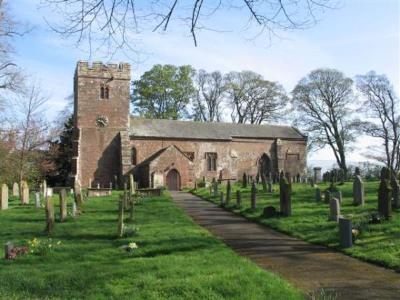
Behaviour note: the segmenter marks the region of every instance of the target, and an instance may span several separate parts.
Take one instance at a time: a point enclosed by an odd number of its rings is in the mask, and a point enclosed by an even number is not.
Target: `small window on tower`
[[[132,147],[131,152],[131,163],[132,165],[136,165],[137,163],[137,152],[135,147]]]
[[[109,87],[101,86],[100,89],[100,99],[109,99]]]
[[[105,99],[109,99],[109,87],[105,87],[104,92],[104,97]]]
[[[104,99],[105,95],[105,88],[102,86],[101,85],[100,92],[100,99]]]

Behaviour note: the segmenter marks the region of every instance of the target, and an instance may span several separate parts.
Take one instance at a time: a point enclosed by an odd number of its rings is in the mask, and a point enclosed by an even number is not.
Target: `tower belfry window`
[[[100,99],[109,99],[109,87],[101,86],[100,89]]]

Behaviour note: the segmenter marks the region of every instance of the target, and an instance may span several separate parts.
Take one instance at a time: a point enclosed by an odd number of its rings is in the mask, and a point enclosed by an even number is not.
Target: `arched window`
[[[100,89],[100,99],[109,99],[109,87],[105,86],[101,86]]]
[[[105,95],[105,88],[102,86],[101,85],[100,92],[100,99],[104,99]]]
[[[137,163],[137,151],[135,147],[132,147],[131,152],[131,163],[132,165],[136,165]]]
[[[109,87],[105,87],[104,90],[104,97],[105,99],[109,99]]]
[[[208,153],[205,153],[207,164],[207,171],[216,171],[217,169],[217,153],[210,152],[206,152]]]

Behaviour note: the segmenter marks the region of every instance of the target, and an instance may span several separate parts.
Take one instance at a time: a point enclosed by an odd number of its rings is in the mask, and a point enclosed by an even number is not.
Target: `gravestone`
[[[365,201],[364,184],[361,177],[360,169],[357,167],[355,170],[355,177],[353,183],[353,204],[356,205],[364,205]]]
[[[135,188],[135,184],[134,179],[132,174],[130,174],[130,194],[133,195],[136,193]]]
[[[388,168],[384,167],[383,167],[381,171],[381,179],[378,191],[378,211],[379,215],[383,217],[387,220],[391,217],[391,206],[392,190],[390,182],[390,172]]]
[[[309,182],[311,187],[314,188],[315,186],[314,179],[312,178],[310,178]]]
[[[116,175],[114,175],[114,183],[115,189],[119,190],[117,189],[119,189],[118,180],[118,176]]]
[[[213,196],[216,197],[218,196],[218,183],[214,178],[213,187]]]
[[[79,211],[80,207],[81,207],[83,202],[82,195],[81,187],[78,181],[78,180],[75,179],[74,186],[74,201],[76,205],[77,209],[77,213]]]
[[[61,189],[59,194],[60,206],[60,221],[63,222],[67,219],[67,206],[66,191],[65,189]]]
[[[220,192],[220,204],[221,206],[225,206],[225,204],[224,193],[222,192]]]
[[[251,193],[251,209],[254,210],[256,209],[256,199],[257,189],[255,181],[252,182]]]
[[[226,194],[226,205],[229,205],[231,198],[231,185],[230,180],[227,181]]]
[[[280,209],[281,215],[286,216],[290,216],[291,214],[291,185],[287,178],[283,175],[282,171],[280,178],[280,183],[279,181],[280,187]]]
[[[37,209],[41,207],[40,194],[40,192],[35,192],[35,208]]]
[[[18,183],[14,182],[13,184],[12,193],[14,194],[11,194],[15,197],[19,197],[19,188]]]
[[[43,195],[47,195],[47,184],[46,180],[43,180],[42,187],[42,193]]]
[[[340,218],[339,221],[339,233],[340,247],[345,248],[349,248],[353,246],[352,229],[352,222],[350,219]]]
[[[324,201],[326,204],[330,203],[331,197],[331,193],[327,188],[324,192]]]
[[[46,210],[45,208],[46,214],[46,232],[50,235],[54,227],[55,222],[54,209],[54,205],[53,201],[51,197],[46,197]]]
[[[400,186],[399,182],[396,177],[396,173],[393,171],[392,170],[391,179],[392,197],[392,206],[395,208],[399,208],[400,206]]]
[[[49,197],[52,197],[53,195],[53,188],[48,187],[47,186],[46,191],[47,194],[45,194]]]
[[[272,206],[268,206],[263,209],[263,217],[268,218],[270,218],[276,216],[277,214],[276,208]]]
[[[5,250],[4,248],[5,256],[4,258],[8,260],[11,259],[12,259],[12,254],[13,256],[12,252],[14,248],[14,247],[13,243],[9,242],[8,241],[5,245]]]
[[[329,220],[332,221],[338,222],[340,217],[340,201],[336,198],[332,198],[330,201],[330,213]]]
[[[124,233],[124,200],[122,199],[120,199],[118,205],[118,229],[117,227],[118,233],[118,237],[123,237]]]
[[[0,210],[7,210],[8,208],[8,201],[9,195],[8,186],[6,184],[2,184],[1,186],[0,203]]]
[[[236,192],[236,205],[239,207],[241,207],[241,192],[242,191],[238,190]]]
[[[314,171],[313,182],[317,184],[318,183],[320,183],[322,179],[321,176],[321,167],[314,167],[313,169]]]
[[[76,203],[74,200],[72,203],[72,210],[71,214],[74,219],[77,215],[77,208]]]
[[[21,190],[22,190],[21,194],[21,198],[22,204],[29,204],[29,187],[26,181],[22,181],[21,186]]]
[[[247,188],[247,180],[248,178],[246,174],[247,173],[243,173],[242,186],[243,188]]]
[[[321,189],[317,187],[315,190],[315,197],[317,202],[321,202],[322,198],[321,200],[322,197],[321,196]]]

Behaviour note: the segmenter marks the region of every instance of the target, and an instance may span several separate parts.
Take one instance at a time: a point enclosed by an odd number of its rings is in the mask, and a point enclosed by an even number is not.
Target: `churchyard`
[[[240,182],[232,185],[229,201],[227,197],[227,181],[216,185],[217,192],[213,186],[199,188],[190,191],[194,194],[222,206],[226,209],[241,215],[250,220],[311,243],[319,244],[334,248],[354,257],[399,271],[400,267],[400,215],[398,209],[392,209],[390,220],[385,220],[382,212],[378,215],[378,199],[379,181],[369,181],[364,182],[365,205],[358,205],[354,203],[353,194],[353,181],[335,185],[340,192],[329,196],[330,200],[326,201],[326,191],[330,186],[329,182],[315,184],[311,183],[291,183],[291,203],[288,214],[279,213],[288,209],[280,206],[280,189],[278,183],[272,185],[273,192],[269,192],[269,187],[260,183],[256,185],[256,193],[252,192],[255,187],[248,183],[246,188]],[[351,220],[350,233],[350,238],[354,242],[352,248],[340,244],[339,218]],[[391,200],[387,203],[391,206]]]
[[[0,260],[0,298],[7,299],[161,299],[169,298],[178,299],[303,299],[304,295],[277,276],[263,270],[247,259],[239,256],[205,230],[197,225],[174,204],[166,191],[163,196],[137,199],[134,206],[123,209],[125,223],[121,234],[120,216],[118,210],[124,202],[124,191],[113,191],[110,196],[82,198],[82,204],[77,208],[73,197],[68,189],[62,198],[57,194],[48,197],[45,206],[43,194],[39,194],[40,205],[37,194],[31,191],[24,205],[19,196],[13,196],[11,187],[8,206],[0,211],[0,244],[5,245],[10,241],[14,247],[19,247],[17,258]],[[3,246],[0,255],[4,258],[8,246]],[[66,211],[59,208],[61,203],[65,203]]]

